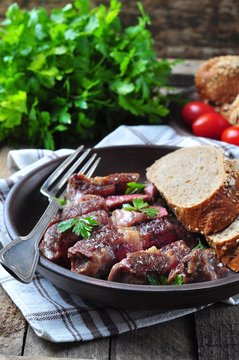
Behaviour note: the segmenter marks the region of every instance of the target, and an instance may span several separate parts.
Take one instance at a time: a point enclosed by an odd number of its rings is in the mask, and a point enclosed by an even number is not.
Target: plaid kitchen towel
[[[176,309],[167,311],[163,310],[154,311],[150,310],[146,311],[102,307],[89,304],[78,296],[70,294],[54,286],[37,273],[32,283],[27,285],[20,283],[10,276],[4,269],[0,266],[0,281],[3,287],[13,301],[21,311],[28,322],[38,336],[53,342],[69,342],[90,340],[117,334],[171,320],[197,311],[199,308]],[[239,147],[220,142],[206,139],[179,135],[174,129],[168,126],[121,126],[100,142],[97,147],[116,145],[149,144],[184,146],[190,146],[200,144],[213,144],[223,148],[229,157],[239,157]],[[2,212],[4,202],[11,187],[21,178],[34,168],[54,158],[71,153],[72,149],[62,149],[54,152],[45,150],[24,149],[9,152],[8,165],[12,173],[9,178],[0,180],[0,196],[1,200],[0,207],[0,240],[3,245],[7,244],[10,240],[4,227]],[[239,304],[239,295],[225,300],[230,304]]]

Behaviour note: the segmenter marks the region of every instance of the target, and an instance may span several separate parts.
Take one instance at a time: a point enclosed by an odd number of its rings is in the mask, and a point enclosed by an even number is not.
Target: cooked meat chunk
[[[154,198],[158,195],[158,192],[157,188],[153,185],[155,184],[149,183],[145,183],[144,193],[149,196],[152,200],[152,202]]]
[[[195,236],[189,233],[182,225],[182,224],[177,221],[171,216],[167,216],[137,225],[137,227],[141,235],[143,243],[143,248],[146,249],[152,246],[157,246],[155,247],[160,248],[172,242],[183,239],[189,247],[196,245]]]
[[[161,248],[160,251],[161,253],[166,255],[169,256],[173,256],[175,257],[175,261],[178,262],[185,256],[190,253],[191,250],[190,249],[183,240],[178,240],[180,241],[173,242]]]
[[[115,194],[115,185],[113,184],[107,184],[103,185],[95,184],[92,179],[89,178],[82,174],[74,174],[69,178],[66,191],[66,198],[68,202],[72,202],[77,203],[82,197],[82,196],[90,194],[93,195],[106,196],[110,195]]]
[[[103,177],[99,177],[89,178],[82,174],[75,174],[70,177],[68,181],[66,195],[66,200],[77,202],[83,195],[90,194],[99,195],[104,197],[115,194],[120,194],[124,193],[127,187],[127,182],[135,182],[139,180],[140,175],[137,173],[116,173]]]
[[[154,217],[149,217],[146,213],[142,212],[134,211],[130,211],[122,209],[117,209],[112,212],[112,221],[114,225],[119,226],[124,226],[128,227],[133,226],[140,223],[145,222],[154,218],[158,218],[169,215],[166,209],[162,207],[150,206],[158,210],[158,214]]]
[[[67,205],[60,209],[53,220],[53,222],[57,222],[65,220],[76,217],[79,217],[90,212],[100,210],[100,209],[105,211],[108,212],[108,209],[105,202],[104,198],[99,196],[93,195],[86,195],[76,204],[71,204]]]
[[[112,225],[106,225],[93,232],[88,239],[80,240],[72,247],[68,251],[68,256],[71,260],[71,270],[77,273],[99,278],[103,278],[108,275],[111,268],[116,261],[115,255],[112,246],[112,242],[116,241],[120,236]]]
[[[126,194],[124,195],[114,195],[106,197],[106,204],[109,209],[112,210],[122,206],[123,204],[130,203],[135,199],[141,198],[143,201],[147,202],[151,201],[151,197],[145,194]]]
[[[112,212],[112,221],[115,226],[119,226],[130,227],[139,223],[143,222],[147,220],[147,216],[146,213],[144,213],[136,211],[129,211],[122,209],[117,209]]]
[[[161,253],[161,252],[154,247],[150,249],[145,251],[138,251],[127,255],[127,257],[113,266],[108,277],[108,280],[118,282],[134,284],[148,284],[148,276],[155,274],[161,274],[159,275],[167,276],[174,265],[174,258]]]
[[[55,223],[47,229],[41,242],[39,246],[40,252],[42,255],[51,261],[63,266],[70,267],[70,262],[67,255],[68,248],[72,246],[79,240],[78,236],[69,230],[63,233],[60,232],[58,228],[58,224]]]
[[[115,173],[102,177],[95,177],[92,179],[94,183],[102,186],[103,185],[114,184],[115,188],[116,189],[115,194],[120,194],[125,193],[125,191],[127,187],[127,183],[130,182],[137,182],[140,178],[140,174],[138,173]]]
[[[117,227],[117,231],[120,236],[113,241],[112,244],[115,254],[117,261],[119,261],[126,257],[128,253],[131,253],[136,251],[143,250],[141,238],[139,232],[133,227]]]
[[[227,270],[218,260],[213,250],[211,249],[202,250],[198,249],[191,252],[184,257],[177,266],[177,267],[170,272],[168,279],[169,282],[172,282],[176,277],[178,275],[182,276],[183,280],[183,283],[201,282],[204,281],[215,280],[224,276]]]

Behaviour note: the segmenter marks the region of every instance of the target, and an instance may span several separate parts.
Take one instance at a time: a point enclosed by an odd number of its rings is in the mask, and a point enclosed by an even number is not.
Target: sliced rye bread
[[[239,215],[230,225],[221,231],[217,233],[211,235],[205,236],[208,243],[215,251],[218,257],[222,263],[226,265],[233,270],[237,272],[239,271]]]
[[[191,231],[200,232],[205,235],[215,233],[220,231],[233,222],[239,213],[239,173],[235,169],[233,163],[225,157],[223,151],[213,146],[207,146],[201,145],[177,150],[161,158],[148,168],[146,174],[148,180],[155,184],[162,196],[174,212],[178,219],[183,223],[185,227]]]

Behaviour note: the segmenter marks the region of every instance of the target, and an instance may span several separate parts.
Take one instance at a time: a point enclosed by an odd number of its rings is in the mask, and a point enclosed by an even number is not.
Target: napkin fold
[[[203,307],[195,307],[183,309],[148,311],[118,308],[109,308],[88,303],[80,297],[66,292],[54,286],[47,280],[37,273],[31,284],[23,284],[17,281],[0,266],[0,282],[2,286],[22,313],[36,334],[40,337],[53,342],[65,342],[86,341],[118,334],[171,320],[197,311]],[[98,143],[95,147],[102,147],[114,145],[152,144],[163,145],[171,145],[184,147],[200,144],[213,144],[223,149],[230,158],[239,158],[239,148],[222,142],[189,136],[183,136],[177,133],[172,127],[164,125],[127,126],[122,125]],[[3,206],[10,189],[24,176],[35,168],[55,158],[71,153],[73,149],[63,149],[55,151],[31,149],[9,151],[8,166],[12,174],[9,178],[0,180],[0,242],[4,246],[11,241],[5,229],[3,218]],[[233,305],[239,304],[239,294],[224,301]]]

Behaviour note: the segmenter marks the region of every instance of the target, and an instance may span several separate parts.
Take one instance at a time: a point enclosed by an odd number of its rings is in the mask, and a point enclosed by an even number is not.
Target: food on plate
[[[192,101],[183,106],[181,115],[182,115],[183,120],[189,125],[191,126],[196,119],[200,116],[207,113],[214,112],[215,112],[215,109],[211,106],[201,101]]]
[[[154,184],[150,181],[142,182],[138,173],[116,173],[105,176],[89,178],[81,174],[74,174],[69,179],[65,196],[66,203],[59,209],[55,217],[51,220],[39,246],[41,254],[51,261],[78,274],[125,283],[150,285],[179,284],[212,280],[226,275],[228,271],[217,258],[216,253],[204,247],[205,238],[200,234],[189,231],[185,228],[162,198]]]
[[[236,145],[238,145],[239,147],[239,126],[230,126],[223,131],[221,135],[221,139],[222,141]]]
[[[233,55],[229,55],[225,56],[221,56],[212,58],[206,61],[200,66],[195,75],[195,85],[198,93],[201,99],[211,102],[215,104],[225,104],[233,102],[239,93],[239,56]]]
[[[207,236],[206,238],[209,244],[215,251],[219,258],[223,263],[227,265],[233,270],[239,272],[239,249],[238,245],[239,241],[239,215],[231,224],[220,232],[212,235]]]
[[[225,275],[225,268],[222,267],[212,249],[207,249],[203,251],[199,249],[192,251],[182,240],[175,242],[171,243],[163,248],[159,249],[152,247],[145,251],[141,251],[130,253],[121,261],[113,266],[111,270],[108,278],[110,281],[114,281],[126,283],[147,284],[173,284],[188,283],[215,280]]]
[[[179,220],[191,231],[200,232],[206,235],[220,231],[231,223],[237,216],[239,212],[239,174],[235,169],[232,163],[226,159],[222,150],[212,146],[194,146],[196,147],[183,148],[168,154],[157,161],[147,169],[147,179],[156,186],[162,196],[174,212]]]
[[[222,115],[216,112],[210,112],[199,116],[193,123],[192,126],[193,133],[197,136],[205,137],[220,140],[222,134],[224,130],[228,128],[230,125],[226,118]]]

